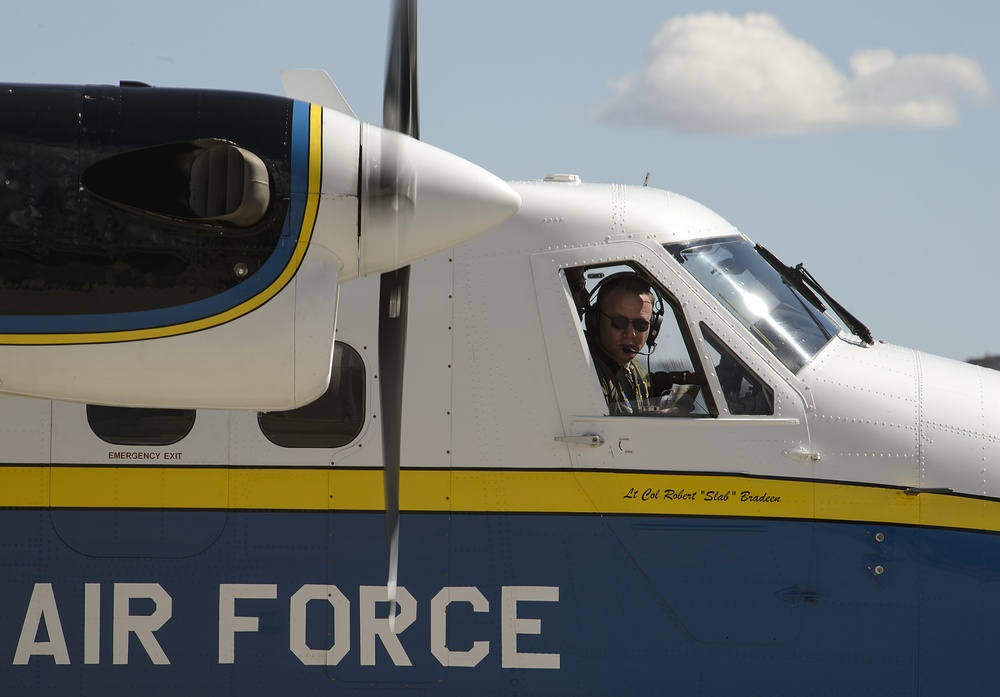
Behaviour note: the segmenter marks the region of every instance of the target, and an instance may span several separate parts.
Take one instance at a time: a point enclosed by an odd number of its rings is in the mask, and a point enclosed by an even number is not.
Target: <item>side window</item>
[[[690,343],[681,311],[673,303],[672,299],[665,295],[664,314],[655,350],[650,354],[647,366],[652,376],[668,374],[672,384],[669,391],[662,395],[660,406],[665,415],[716,415],[717,413],[707,400],[709,391],[699,364],[692,357],[694,353],[690,348]]]
[[[92,405],[87,405],[87,418],[92,431],[104,441],[117,445],[148,446],[167,446],[178,442],[190,432],[195,422],[196,412],[192,410],[119,407]]]
[[[607,402],[609,415],[702,416],[715,414],[705,383],[704,374],[694,356],[693,345],[681,312],[673,298],[639,269],[628,265],[566,269],[567,279],[573,292],[575,305],[582,322],[599,383]],[[623,295],[651,298],[649,330],[632,332],[626,326],[637,317],[615,301]],[[625,326],[622,332],[615,332],[615,321]],[[612,293],[605,300],[601,301],[601,293]],[[628,350],[632,360],[618,349]]]
[[[366,376],[364,364],[358,352],[346,344],[337,341],[334,351],[329,389],[314,402],[293,410],[258,414],[258,423],[265,436],[276,445],[291,448],[330,448],[343,446],[354,440],[362,430],[366,418],[365,401]]]
[[[710,331],[706,325],[702,324],[701,329],[705,339],[711,350],[717,376],[721,385],[725,401],[731,414],[736,415],[774,415],[773,391],[742,362],[732,352],[719,338]]]

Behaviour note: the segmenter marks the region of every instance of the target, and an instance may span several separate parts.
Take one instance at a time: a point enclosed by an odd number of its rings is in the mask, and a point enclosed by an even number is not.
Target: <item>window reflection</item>
[[[668,251],[772,353],[793,373],[797,373],[840,330],[836,323],[809,303],[778,274],[756,251],[751,243],[742,237],[668,247]]]

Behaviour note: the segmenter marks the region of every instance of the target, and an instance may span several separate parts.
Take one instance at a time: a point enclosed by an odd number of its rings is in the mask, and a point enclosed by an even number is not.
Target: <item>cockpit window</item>
[[[713,295],[772,353],[793,373],[797,373],[833,337],[839,333],[839,327],[834,321],[818,310],[781,277],[757,252],[749,241],[741,237],[666,246],[667,250]]]
[[[704,337],[710,349],[711,356],[728,410],[732,415],[773,415],[774,411],[773,391],[726,346],[703,322],[701,328]]]
[[[607,402],[609,415],[658,416],[716,416],[717,412],[705,387],[706,379],[695,358],[696,352],[681,311],[675,300],[643,270],[626,264],[609,266],[569,268],[566,273],[599,383]],[[641,308],[643,298],[649,300],[643,318]],[[601,294],[609,294],[605,301]]]

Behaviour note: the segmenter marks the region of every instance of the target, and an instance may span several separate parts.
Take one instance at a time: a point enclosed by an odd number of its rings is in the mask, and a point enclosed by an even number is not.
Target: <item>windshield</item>
[[[840,330],[837,324],[807,301],[769,264],[755,250],[752,243],[740,236],[721,240],[667,246],[667,250],[771,352],[792,372],[796,373]]]

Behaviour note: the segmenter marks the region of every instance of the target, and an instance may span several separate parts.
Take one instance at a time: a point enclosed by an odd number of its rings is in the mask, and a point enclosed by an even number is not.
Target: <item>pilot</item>
[[[668,392],[673,384],[666,373],[657,372],[650,375],[642,366],[636,356],[645,348],[651,330],[658,331],[662,311],[654,312],[654,297],[650,285],[637,275],[622,273],[608,278],[596,287],[597,298],[586,310],[587,338],[601,385],[611,414],[638,414],[658,411],[660,396]]]

